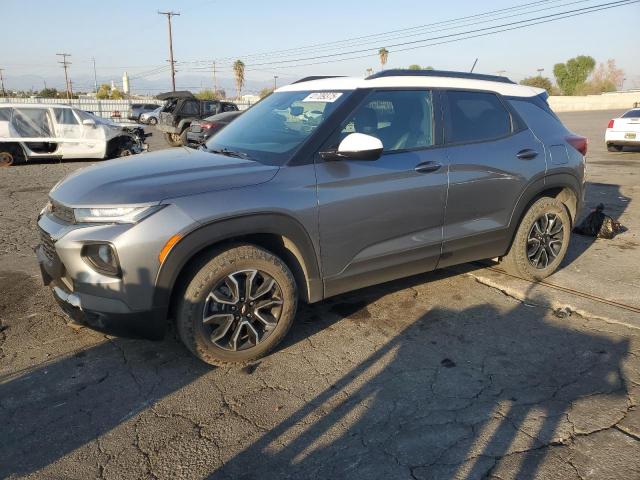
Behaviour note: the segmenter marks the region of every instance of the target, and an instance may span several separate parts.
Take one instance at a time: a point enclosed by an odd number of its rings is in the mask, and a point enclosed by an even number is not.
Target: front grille
[[[51,200],[51,212],[54,216],[63,221],[67,223],[74,223],[75,221],[74,213],[73,209],[57,202]]]
[[[57,254],[55,248],[54,243],[49,234],[48,234],[44,230],[40,229],[40,233],[41,243],[43,247],[43,251],[45,255],[49,260],[53,262],[57,259]]]

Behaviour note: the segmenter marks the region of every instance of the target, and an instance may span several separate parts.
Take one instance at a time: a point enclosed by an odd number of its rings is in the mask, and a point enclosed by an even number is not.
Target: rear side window
[[[215,102],[205,102],[203,105],[203,114],[208,115],[215,114],[217,111],[217,103]]]
[[[545,104],[546,108],[540,105],[533,99],[527,99],[514,97],[509,100],[511,104],[516,111],[523,119],[536,136],[543,140],[550,137],[567,134],[568,131],[555,114]]]
[[[198,102],[194,101],[189,101],[185,102],[180,113],[184,115],[199,115],[199,113]]]
[[[635,109],[637,110],[631,110],[622,115],[622,118],[640,118],[640,109]]]
[[[8,122],[10,120],[11,116],[11,108],[0,108],[0,121],[4,121]]]
[[[453,91],[447,91],[447,97],[448,115],[446,133],[446,143],[466,143],[490,140],[506,136],[512,132],[511,121],[511,116],[499,98],[495,94],[483,92]]]
[[[79,123],[73,113],[71,109],[54,108],[54,113],[58,124],[73,125],[78,125]]]

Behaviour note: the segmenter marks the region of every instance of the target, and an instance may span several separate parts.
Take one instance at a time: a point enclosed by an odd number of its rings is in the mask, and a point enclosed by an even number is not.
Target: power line
[[[537,18],[524,20],[523,22],[533,22],[531,23],[522,25],[522,22],[513,22],[506,25],[514,25],[518,23],[519,25],[488,32],[472,35],[467,34],[479,31],[473,30],[465,32],[461,32],[454,35],[467,35],[462,37],[436,42],[393,50],[389,53],[395,53],[451,43],[459,41],[487,36],[528,27],[583,15],[594,12],[607,10],[640,2],[640,0],[626,0],[621,2],[613,2],[592,6],[589,10],[576,12],[577,11],[561,12],[556,15],[564,15],[561,16],[534,22]],[[279,69],[304,67],[367,58],[378,54],[373,52],[372,53],[336,59],[290,65],[285,65],[278,67]],[[425,42],[442,38],[450,37],[452,35],[446,35],[429,39],[424,39],[419,42]],[[253,67],[260,64],[248,64],[247,67]],[[340,55],[349,55],[348,51]],[[491,27],[496,28],[502,27],[502,25]],[[255,69],[247,68],[247,72]],[[298,61],[304,61],[304,59],[298,59]]]
[[[172,90],[176,92],[175,81],[175,62],[173,54],[172,28],[172,22],[171,20],[173,16],[180,16],[180,12],[173,12],[169,11],[165,12],[158,11],[158,14],[167,16],[168,23],[169,43],[169,48],[170,58],[169,60],[171,68],[172,86]]]

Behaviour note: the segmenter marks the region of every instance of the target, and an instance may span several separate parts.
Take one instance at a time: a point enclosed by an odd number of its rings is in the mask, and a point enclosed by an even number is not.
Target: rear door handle
[[[538,152],[532,149],[526,149],[519,151],[516,155],[517,159],[527,160],[535,158],[538,154]]]
[[[415,171],[419,173],[429,173],[434,172],[438,170],[442,167],[442,164],[435,161],[427,161],[419,164],[415,167]]]

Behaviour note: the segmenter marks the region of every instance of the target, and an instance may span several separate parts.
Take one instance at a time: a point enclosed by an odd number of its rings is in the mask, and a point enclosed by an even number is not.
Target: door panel
[[[433,148],[433,129],[432,108],[430,93],[423,91],[411,102],[411,92],[374,92],[343,126],[342,137],[350,131],[367,134],[381,138],[386,151],[377,161],[340,160],[316,162],[321,250],[326,296],[435,268],[441,250],[443,215],[447,183],[446,155],[442,148]],[[421,110],[416,110],[416,105],[427,105]],[[413,126],[407,127],[410,118]]]
[[[449,166],[449,192],[445,216],[443,253],[439,266],[444,266],[503,255],[508,247],[510,240],[507,231],[515,205],[527,185],[534,180],[543,176],[546,168],[544,147],[528,129],[508,137],[494,141],[447,147]],[[532,158],[517,158],[518,153],[529,149],[538,153]]]

